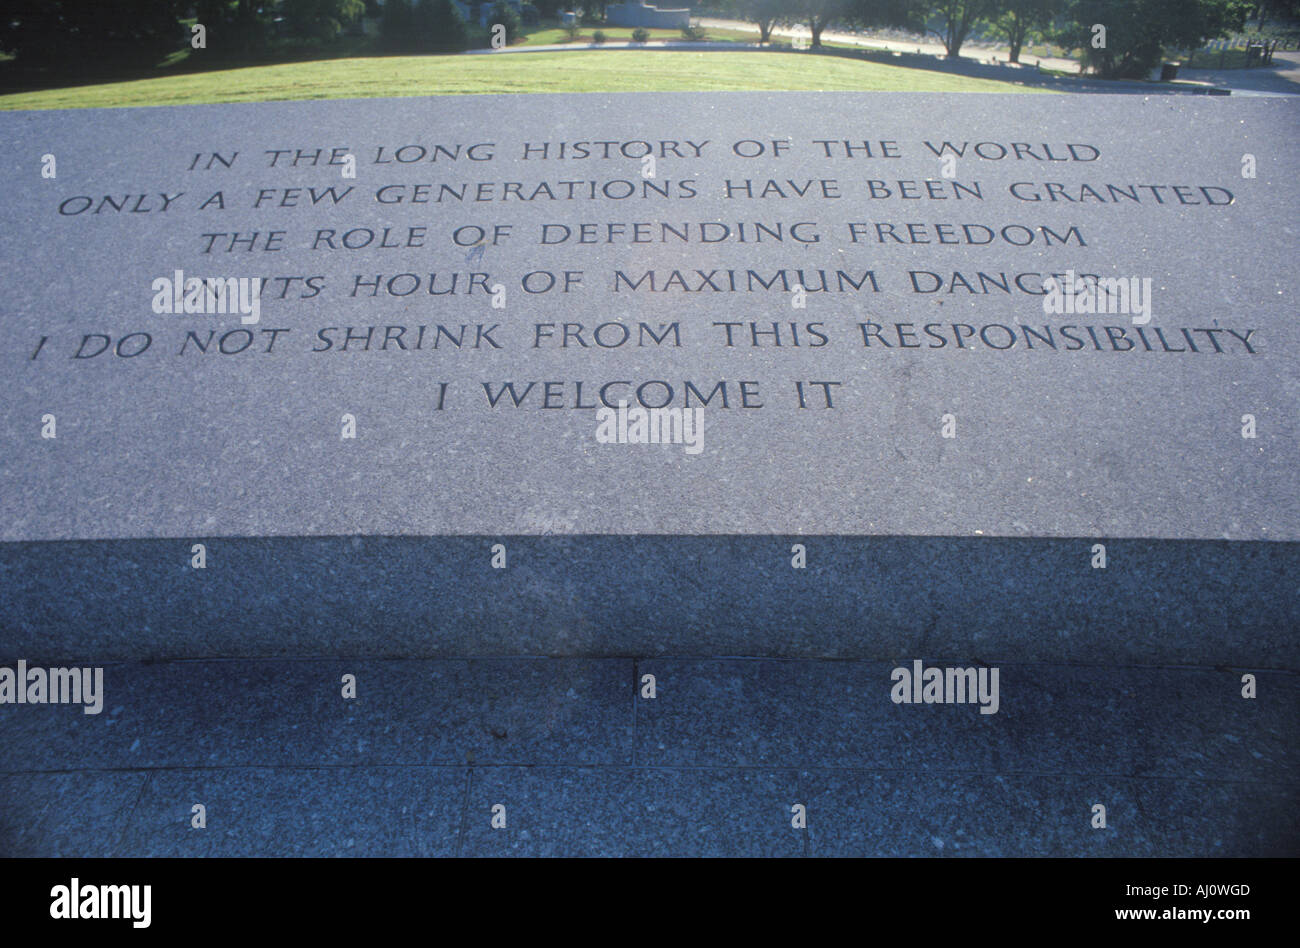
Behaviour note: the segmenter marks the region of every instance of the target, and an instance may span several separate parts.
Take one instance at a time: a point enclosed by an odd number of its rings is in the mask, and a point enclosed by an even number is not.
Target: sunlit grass
[[[1011,83],[837,57],[784,52],[735,51],[578,50],[568,51],[447,56],[378,57],[289,63],[39,91],[0,96],[0,109],[52,109],[458,94],[650,91],[775,90],[985,92],[1038,92],[1043,90]]]

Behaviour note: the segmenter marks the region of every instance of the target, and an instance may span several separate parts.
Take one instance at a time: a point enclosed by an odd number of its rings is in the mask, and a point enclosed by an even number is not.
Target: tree
[[[925,19],[930,4],[924,0],[849,0],[840,18],[858,28],[875,27],[890,27],[903,28],[920,33],[926,32]]]
[[[503,0],[498,0],[489,13],[488,18],[488,26],[490,31],[497,23],[505,27],[505,40],[507,45],[513,43],[522,35],[522,20],[519,12],[512,6]]]
[[[1170,48],[1198,48],[1208,40],[1242,28],[1249,9],[1249,3],[1242,0],[1074,0],[1069,11],[1071,24],[1062,40],[1068,47],[1082,49],[1085,65],[1103,78],[1145,78]]]
[[[850,4],[849,0],[794,0],[794,11],[798,21],[807,24],[812,34],[811,47],[815,49],[821,48],[821,38],[822,34],[831,21],[845,16],[849,13]]]
[[[604,22],[608,0],[583,0],[581,6],[584,21],[595,22]]]
[[[251,58],[266,52],[270,43],[270,25],[268,15],[252,0],[200,0],[195,4],[196,20],[206,28],[207,55],[235,58]]]
[[[925,5],[915,0],[780,0],[778,5],[782,10],[775,18],[774,23],[806,23],[812,34],[811,47],[820,49],[822,34],[829,25],[837,22],[860,27],[889,26],[922,29],[921,11]]]
[[[451,0],[417,0],[414,9],[412,29],[415,35],[416,48],[421,51],[444,52],[459,52],[468,48],[468,30],[465,20]]]
[[[1268,20],[1295,20],[1300,19],[1300,0],[1260,0],[1252,5],[1254,7],[1249,18],[1258,21],[1258,26],[1262,29]]]
[[[790,0],[741,0],[735,11],[743,20],[756,24],[760,31],[760,44],[770,42],[773,27],[789,18]]]
[[[289,28],[300,35],[328,41],[336,37],[345,23],[350,22],[365,12],[365,4],[360,0],[281,0],[280,10]]]
[[[998,3],[994,0],[938,0],[928,4],[929,12],[943,21],[944,31],[930,30],[943,41],[947,58],[959,58],[961,47],[969,37],[972,30],[979,21],[995,13]]]
[[[17,65],[23,68],[46,66],[57,63],[63,71],[88,72],[102,65],[126,65],[151,66],[168,53],[181,47],[185,33],[178,19],[183,4],[178,0],[19,0],[7,4],[0,16],[0,49],[15,54]]]
[[[1022,48],[1031,33],[1049,26],[1052,19],[1064,6],[1063,0],[1002,0],[998,5],[1000,13],[992,22],[993,31],[1006,38],[1010,48],[1009,62],[1018,63]]]
[[[383,6],[380,24],[380,42],[383,49],[390,52],[409,52],[414,50],[414,12],[411,0],[386,0]]]

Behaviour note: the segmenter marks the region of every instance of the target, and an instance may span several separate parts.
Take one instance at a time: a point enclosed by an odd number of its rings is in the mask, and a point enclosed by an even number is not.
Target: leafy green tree
[[[268,12],[252,0],[199,0],[194,6],[198,22],[206,28],[206,55],[211,57],[252,58],[264,55],[270,48],[271,28]]]
[[[1039,31],[1049,26],[1054,16],[1061,12],[1065,5],[1064,0],[999,0],[991,25],[994,33],[1005,38],[1010,48],[1009,62],[1019,63],[1022,49],[1027,40]]]
[[[21,68],[57,65],[63,71],[83,73],[108,65],[150,66],[167,54],[182,47],[186,34],[178,19],[184,5],[180,0],[12,0],[0,12],[0,49],[13,54]]]
[[[1251,4],[1242,0],[1074,0],[1069,11],[1071,23],[1062,41],[1065,45],[1082,50],[1085,66],[1104,78],[1145,78],[1169,49],[1198,48],[1208,40],[1242,28]],[[1104,34],[1096,29],[1097,25],[1104,28]]]
[[[734,13],[746,21],[756,24],[760,31],[760,44],[770,42],[773,27],[789,19],[793,6],[789,0],[741,0],[734,8]]]
[[[522,34],[522,22],[519,12],[511,5],[503,0],[499,0],[492,8],[488,16],[489,32],[495,24],[500,24],[505,27],[505,37],[507,45],[516,42]]]
[[[1261,0],[1251,5],[1254,7],[1248,18],[1258,21],[1258,25],[1262,29],[1269,20],[1288,20],[1293,21],[1300,20],[1300,0]]]
[[[793,11],[798,22],[806,24],[812,33],[811,48],[821,48],[821,35],[831,22],[845,17],[850,12],[850,0],[794,0]]]
[[[410,52],[415,50],[415,39],[414,32],[415,18],[412,0],[385,0],[380,21],[380,46],[388,52]]]
[[[468,46],[468,29],[465,20],[451,0],[417,0],[414,9],[412,30],[415,34],[415,42],[418,50],[444,53],[464,51]]]
[[[779,24],[806,24],[812,34],[811,47],[820,49],[823,32],[833,23],[864,27],[890,26],[922,29],[922,12],[925,4],[914,0],[781,0],[780,6],[784,8],[774,21]]]
[[[925,20],[929,4],[923,0],[849,0],[839,19],[857,28],[888,27],[904,28],[921,33],[926,31]]]
[[[281,0],[279,9],[291,30],[301,35],[328,41],[334,39],[341,31],[344,24],[352,21],[365,12],[364,0]]]
[[[959,58],[961,48],[979,22],[995,14],[1000,0],[936,0],[926,5],[928,14],[942,20],[943,30],[928,30],[941,38],[948,58]]]

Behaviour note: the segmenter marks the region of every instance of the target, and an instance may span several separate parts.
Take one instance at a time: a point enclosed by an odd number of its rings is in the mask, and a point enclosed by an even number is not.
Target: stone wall
[[[690,9],[662,9],[642,3],[630,2],[622,4],[611,4],[606,7],[606,20],[608,24],[616,26],[634,27],[680,29],[690,25]]]

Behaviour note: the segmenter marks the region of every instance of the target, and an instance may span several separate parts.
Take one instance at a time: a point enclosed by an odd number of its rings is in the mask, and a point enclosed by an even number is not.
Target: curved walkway
[[[943,45],[931,39],[895,40],[830,29],[821,34],[826,42],[900,54],[899,65],[959,72],[969,75],[1038,84],[1068,91],[1091,92],[1195,93],[1221,89],[1240,95],[1273,95],[1300,94],[1300,51],[1278,51],[1271,66],[1248,69],[1180,69],[1178,85],[1098,80],[1080,75],[1080,64],[1072,59],[1023,55],[1021,67],[1008,65],[1009,49],[1004,46],[968,43],[956,60],[947,59]],[[580,44],[572,43],[471,50],[470,55],[577,50],[632,49],[747,50],[768,48],[755,43],[665,40],[634,43],[625,41]],[[703,28],[739,31],[758,35],[758,28],[749,22],[705,17],[697,21]],[[772,35],[779,39],[811,38],[807,27],[774,28]],[[1072,74],[1063,77],[1039,72],[1039,68]]]
[[[919,55],[913,50],[892,50],[894,59],[888,64],[903,67],[958,74],[970,77],[1031,85],[1066,93],[1138,94],[1149,95],[1172,94],[1228,94],[1226,90],[1201,82],[1190,80],[1168,83],[1136,81],[1104,80],[1082,75],[1063,76],[1041,71],[1031,64],[1011,65],[1003,61],[982,61],[967,56],[951,59],[923,51]],[[757,43],[670,40],[639,43],[626,42],[580,43],[516,46],[493,49],[468,50],[461,55],[491,55],[562,51],[581,52],[633,49],[699,51],[775,51]],[[823,50],[824,55],[854,58],[853,50]],[[863,43],[863,52],[872,51]]]
[[[1234,94],[1257,95],[1275,95],[1300,94],[1300,51],[1276,51],[1271,65],[1246,69],[1182,68],[1179,72],[1179,77],[1232,89]]]

